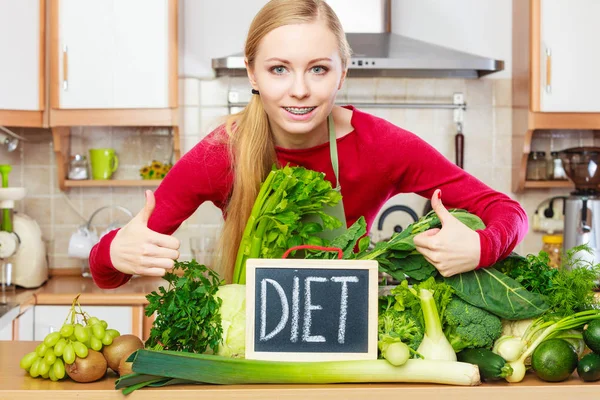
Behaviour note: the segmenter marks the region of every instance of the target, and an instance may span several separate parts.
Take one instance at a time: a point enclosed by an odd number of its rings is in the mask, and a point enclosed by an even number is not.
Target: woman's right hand
[[[163,276],[167,270],[173,268],[175,260],[179,258],[180,241],[172,236],[158,233],[148,228],[148,221],[155,207],[155,199],[152,191],[146,190],[146,202],[144,208],[122,228],[117,232],[110,246],[110,256],[114,267],[123,273],[153,276]]]

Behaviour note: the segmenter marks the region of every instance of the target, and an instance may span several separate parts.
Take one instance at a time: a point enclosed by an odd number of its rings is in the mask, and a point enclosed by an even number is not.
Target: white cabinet
[[[67,316],[71,306],[53,305],[40,305],[35,306],[34,331],[34,340],[43,340],[45,336],[49,333],[60,329]],[[116,329],[122,334],[131,334],[133,323],[133,308],[129,306],[82,306],[83,310],[91,316],[94,316],[102,320],[106,320],[109,328]]]
[[[8,341],[12,340],[12,323],[6,323],[0,330],[0,341]]]
[[[597,20],[600,15],[600,0],[541,0],[540,21],[540,45],[539,52],[541,69],[540,74],[540,107],[542,112],[600,112],[600,48],[597,43],[600,36],[600,25]]]
[[[58,109],[108,109],[169,108],[169,74],[170,46],[175,45],[169,42],[169,24],[175,23],[169,17],[169,0],[60,0],[58,12],[58,85],[54,87],[58,92]]]
[[[43,63],[41,48],[41,23],[40,18],[42,10],[39,0],[0,0],[0,110],[16,110],[35,111],[41,109],[40,88],[43,82],[43,72],[40,67]]]
[[[29,307],[31,308],[26,309],[23,313],[18,316],[14,323],[18,324],[17,331],[18,337],[13,337],[13,340],[26,341],[34,341],[34,307]]]

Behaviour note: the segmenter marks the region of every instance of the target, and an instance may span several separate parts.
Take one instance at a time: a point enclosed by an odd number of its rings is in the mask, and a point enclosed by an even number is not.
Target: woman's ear
[[[248,60],[247,58],[244,58],[244,61],[247,72],[248,77],[251,85],[253,89],[258,90],[258,85],[257,87],[255,76],[251,66],[249,65]]]
[[[342,90],[340,89],[342,88],[346,78],[348,70],[348,68],[346,68],[342,73],[340,81],[338,86],[338,90]]]

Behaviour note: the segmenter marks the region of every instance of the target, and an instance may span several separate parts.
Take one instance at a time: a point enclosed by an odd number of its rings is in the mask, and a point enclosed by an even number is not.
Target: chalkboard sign
[[[375,261],[281,259],[248,259],[246,266],[246,358],[259,360],[304,361],[362,360],[377,358],[377,331],[378,265]]]

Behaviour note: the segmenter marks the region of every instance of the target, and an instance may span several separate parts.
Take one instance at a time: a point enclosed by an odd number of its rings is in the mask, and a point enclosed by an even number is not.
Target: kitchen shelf
[[[537,189],[558,188],[575,188],[572,182],[568,180],[564,181],[557,181],[547,180],[545,181],[524,181],[524,188],[529,189]]]
[[[57,168],[58,184],[60,190],[64,191],[74,187],[154,187],[158,186],[162,180],[145,180],[141,179],[121,180],[66,180],[69,160],[70,158],[70,145],[71,127],[51,127],[53,138],[54,149]],[[179,126],[171,126],[173,138],[173,154],[175,163],[181,158],[181,153],[179,131]]]
[[[133,180],[65,180],[63,185],[67,188],[80,187],[141,187],[145,186],[150,187],[154,187],[159,186],[162,181],[161,179],[146,180],[138,179]]]

